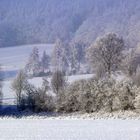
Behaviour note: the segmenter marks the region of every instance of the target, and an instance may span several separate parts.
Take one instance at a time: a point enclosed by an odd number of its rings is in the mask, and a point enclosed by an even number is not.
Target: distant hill
[[[65,40],[70,39],[74,39],[83,40],[86,42],[90,43],[95,40],[98,36],[103,34],[107,32],[115,32],[123,36],[130,46],[135,46],[139,43],[140,39],[140,0],[0,0],[0,47],[4,47],[16,45],[38,43],[53,43],[58,37]]]

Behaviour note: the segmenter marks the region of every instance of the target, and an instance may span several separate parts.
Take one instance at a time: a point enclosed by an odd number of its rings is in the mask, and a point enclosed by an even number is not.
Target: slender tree
[[[34,47],[36,48],[33,48],[32,53],[31,53],[27,64],[25,68],[27,72],[32,73],[30,74],[37,75],[40,71],[40,67],[39,54],[38,48]]]
[[[71,63],[72,65],[70,66],[74,67],[71,69],[75,68],[78,72],[80,70],[81,66],[81,64],[85,62],[85,52],[86,44],[80,41],[76,41],[72,43],[71,44]]]
[[[54,71],[62,69],[61,68],[60,61],[62,49],[62,41],[59,39],[58,39],[55,44],[52,55],[52,64],[54,68]]]
[[[13,91],[15,91],[16,98],[17,108],[20,108],[22,103],[22,99],[23,93],[26,88],[27,84],[28,84],[26,75],[24,71],[22,70],[20,70],[17,75],[15,79],[14,79],[12,83],[12,87]]]
[[[51,81],[51,84],[54,94],[55,92],[57,96],[61,91],[63,91],[65,89],[66,85],[66,79],[64,73],[60,71],[57,71],[53,73]]]
[[[50,62],[50,58],[46,53],[46,51],[44,51],[43,54],[41,61],[42,71],[45,72],[45,70],[49,70]]]
[[[60,41],[62,40],[57,40],[55,44],[55,45],[52,56],[52,64],[54,68],[54,71],[60,70],[59,71],[67,72],[68,70],[69,65],[68,58],[68,50],[66,45],[65,42]]]

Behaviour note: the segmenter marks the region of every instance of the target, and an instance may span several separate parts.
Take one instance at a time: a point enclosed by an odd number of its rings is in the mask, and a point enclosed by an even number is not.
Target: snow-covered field
[[[140,121],[130,120],[125,121],[121,120],[46,120],[40,119],[36,120],[32,119],[16,119],[18,120],[10,119],[6,119],[4,120],[0,120],[0,139],[3,140],[140,140]]]
[[[32,45],[27,45],[19,46],[4,48],[0,48],[0,63],[3,67],[3,70],[16,70],[20,69],[25,66],[26,63],[28,59],[29,55],[34,47],[38,47],[39,49],[40,54],[41,56],[43,52],[45,49],[47,54],[51,54],[53,46],[52,44],[34,44]]]

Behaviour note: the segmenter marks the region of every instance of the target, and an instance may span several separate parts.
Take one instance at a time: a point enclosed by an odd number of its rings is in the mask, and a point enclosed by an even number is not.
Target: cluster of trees
[[[25,67],[25,71],[30,75],[35,76],[42,76],[47,74],[48,75],[53,74],[51,73],[57,70],[62,71],[66,74],[68,75],[82,73],[87,73],[88,70],[86,66],[87,66],[86,61],[86,52],[87,44],[84,43],[80,41],[66,42],[61,41],[63,40],[58,39],[55,44],[54,47],[53,51],[51,55],[46,54],[46,51],[44,51],[42,56],[40,59],[40,56],[38,48],[34,47],[30,55],[27,63]]]
[[[58,42],[59,46],[55,45],[55,64],[56,68],[53,73],[51,80],[51,86],[46,78],[43,80],[42,88],[37,88],[30,84],[28,80],[24,71],[19,72],[12,84],[13,90],[15,91],[17,99],[17,105],[19,109],[24,109],[28,108],[34,111],[48,111],[69,112],[82,111],[90,113],[102,110],[111,112],[118,110],[128,110],[140,109],[140,84],[139,80],[140,78],[139,63],[139,59],[140,55],[133,50],[134,49],[127,50],[123,39],[114,33],[110,33],[98,39],[97,38],[96,42],[89,47],[87,53],[89,65],[94,69],[95,75],[92,79],[86,80],[82,80],[69,84],[65,75],[66,72],[64,71],[62,63],[66,61],[61,60],[65,55],[63,55],[63,46],[61,49],[61,42]],[[113,78],[116,71],[121,71],[127,78],[120,81],[118,77]],[[54,94],[49,93],[51,89]],[[79,64],[80,66],[81,60],[77,64]],[[82,53],[80,49],[80,56]],[[59,57],[62,55],[63,57]],[[66,55],[67,56],[71,55]]]
[[[100,79],[94,78],[87,80],[83,80],[75,81],[74,83],[68,84],[67,80],[63,73],[60,71],[56,71],[53,75],[51,81],[51,86],[50,86],[48,81],[45,77],[43,80],[42,86],[39,88],[37,88],[28,82],[27,78],[24,72],[20,71],[15,79],[12,84],[12,87],[16,94],[16,98],[17,108],[20,110],[29,109],[34,112],[45,111],[67,112],[67,113],[79,111],[87,112],[88,113],[100,111],[110,112],[120,110],[132,110],[136,109],[139,110],[140,108],[140,98],[139,94],[140,90],[140,87],[135,85],[135,84],[132,80],[128,80],[116,81],[118,80],[112,78],[108,78]],[[53,90],[53,94],[51,94],[50,89]]]
[[[39,51],[38,48],[35,47],[29,57],[28,63],[27,63],[25,67],[25,71],[30,75],[37,76],[41,74],[42,72],[44,75],[45,71],[47,74],[50,70],[50,56],[46,54],[46,51],[43,52],[43,55],[40,61]]]
[[[40,60],[38,49],[34,48],[30,56],[29,61],[27,65],[25,70],[20,70],[17,76],[12,83],[12,89],[14,90],[16,97],[17,108],[20,110],[29,109],[36,112],[43,111],[73,112],[78,111],[90,112],[94,112],[102,110],[111,112],[117,110],[140,109],[140,55],[138,50],[139,48],[133,49],[135,48],[127,49],[124,39],[113,33],[110,33],[98,39],[86,49],[86,45],[84,43],[80,42],[65,43],[59,40],[57,42],[55,45],[51,60],[49,56],[44,52],[42,57]],[[74,74],[80,71],[82,69],[81,65],[88,64],[93,70],[95,74],[94,78],[87,80],[82,80],[69,84],[67,81],[66,75],[68,72]],[[50,63],[52,63],[53,70],[52,72],[51,83],[49,83],[47,78],[43,78],[42,87],[36,87],[28,81],[27,71],[31,72],[35,76],[40,72],[44,72],[50,68]],[[121,71],[126,78],[126,79],[120,81],[118,77],[113,78],[118,71]],[[2,77],[0,74],[0,105],[2,102]]]
[[[59,39],[57,39],[56,43],[55,43],[53,51],[51,55],[47,55],[45,51],[44,52],[42,56],[42,58],[40,58],[38,48],[34,48],[30,56],[25,68],[26,72],[34,76],[37,76],[46,74],[53,74],[51,73],[57,70],[62,71],[67,75],[79,74],[84,73],[90,73],[94,71],[95,72],[97,77],[101,77],[108,73],[108,75],[111,75],[113,71],[114,72],[118,70],[119,70],[131,77],[134,77],[139,70],[140,58],[140,51],[137,51],[139,47],[133,48],[132,47],[128,49],[127,45],[126,45],[124,40],[116,34],[112,33],[110,33],[100,38],[96,38],[98,39],[94,42],[96,43],[91,43],[91,45],[85,43],[81,41],[76,41],[78,40],[67,42],[69,41],[63,41]]]
[[[57,40],[57,41],[54,48],[52,56],[52,64],[54,71],[57,70],[59,70],[65,72],[67,75],[80,73],[84,73],[82,65],[83,66],[87,65],[85,64],[86,60],[85,56],[86,52],[87,44],[86,44],[81,41],[73,41],[69,43],[67,42],[62,42],[61,40]],[[87,74],[87,71],[86,72]]]
[[[27,76],[25,73],[25,71],[21,70],[17,75],[17,76],[12,83],[12,88],[15,93],[16,97],[16,101],[17,107],[19,110],[23,110],[28,108],[29,109],[36,112],[41,111],[45,111],[52,110],[53,106],[52,102],[51,104],[52,98],[52,96],[46,93],[50,92],[49,91],[49,83],[47,79],[45,78],[43,78],[43,80],[42,87],[38,88],[37,88],[33,85],[29,83]]]

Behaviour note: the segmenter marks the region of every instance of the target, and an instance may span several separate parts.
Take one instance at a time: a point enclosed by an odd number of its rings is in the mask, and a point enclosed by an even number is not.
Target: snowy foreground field
[[[125,121],[121,120],[93,120],[95,121],[89,120],[43,120],[41,119],[37,120],[31,119],[33,120],[28,119],[24,119],[18,120],[9,119],[7,120],[0,120],[0,139],[3,140],[55,140],[140,140],[140,121],[129,120]]]

